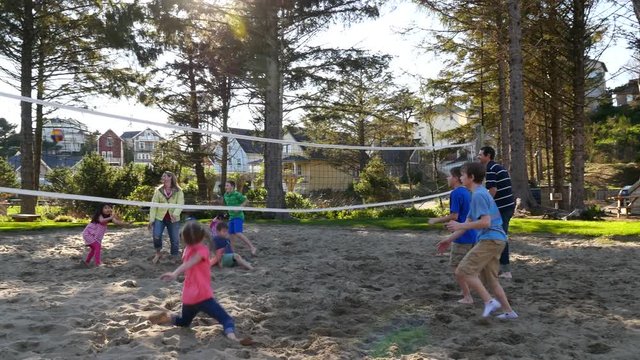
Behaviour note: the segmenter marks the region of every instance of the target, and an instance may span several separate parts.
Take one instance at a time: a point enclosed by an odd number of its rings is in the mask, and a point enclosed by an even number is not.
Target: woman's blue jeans
[[[179,236],[180,222],[174,222],[163,220],[158,220],[156,219],[153,224],[153,238],[154,248],[158,251],[162,249],[163,244],[162,242],[162,238],[165,227],[166,227],[169,235],[170,241],[171,246],[170,247],[171,255],[178,256],[179,254]]]

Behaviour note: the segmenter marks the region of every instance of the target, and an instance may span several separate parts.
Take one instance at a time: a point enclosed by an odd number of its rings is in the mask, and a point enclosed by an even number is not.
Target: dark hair
[[[105,217],[102,211],[105,206],[109,206],[109,207],[113,208],[113,205],[108,203],[100,203],[96,209],[95,213],[94,214],[91,219],[91,223],[99,223],[99,219],[101,215],[104,217]]]
[[[223,230],[227,230],[229,229],[227,223],[223,221],[221,221],[216,224],[216,232],[219,232]]]
[[[457,166],[450,169],[450,175],[458,179],[459,180],[461,176],[461,167],[459,166]]]
[[[492,161],[493,160],[494,160],[496,152],[494,151],[496,150],[489,146],[485,146],[480,149],[486,157],[488,155]]]
[[[229,184],[234,188],[236,188],[236,183],[233,181],[229,180],[225,182]]]
[[[482,183],[485,177],[486,172],[486,168],[483,164],[476,162],[466,162],[461,168],[461,172],[464,172],[468,177],[472,177],[474,182],[478,184]]]
[[[209,229],[200,223],[196,221],[188,221],[182,228],[180,233],[180,237],[185,244],[189,245],[193,245],[197,244],[201,242],[205,239],[209,239],[211,236]]]

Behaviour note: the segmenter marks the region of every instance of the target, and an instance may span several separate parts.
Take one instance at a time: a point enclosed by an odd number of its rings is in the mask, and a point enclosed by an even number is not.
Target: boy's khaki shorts
[[[459,244],[454,242],[451,245],[449,264],[450,266],[457,267],[469,251],[473,248],[474,244]]]
[[[466,255],[459,264],[457,270],[466,275],[479,275],[481,280],[486,283],[498,279],[499,261],[500,256],[506,244],[506,241],[494,240],[480,240]]]

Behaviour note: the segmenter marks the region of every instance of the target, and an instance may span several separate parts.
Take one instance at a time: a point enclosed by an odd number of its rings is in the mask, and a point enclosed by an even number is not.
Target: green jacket
[[[162,190],[163,186],[159,186],[155,191],[151,202],[157,203],[174,204],[184,205],[184,194],[182,190],[174,191],[169,199],[166,198]],[[178,219],[183,209],[174,208],[158,207],[150,207],[149,220],[151,222],[155,220],[162,220],[167,212],[174,215]]]

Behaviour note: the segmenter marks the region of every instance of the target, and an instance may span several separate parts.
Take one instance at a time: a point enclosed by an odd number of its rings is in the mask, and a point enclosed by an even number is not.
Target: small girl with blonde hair
[[[186,246],[182,257],[183,263],[174,271],[163,274],[160,279],[167,282],[174,280],[181,274],[185,274],[182,293],[182,315],[172,315],[166,312],[152,315],[149,319],[152,323],[188,327],[199,312],[204,312],[215,319],[222,325],[225,336],[231,340],[238,341],[243,345],[249,345],[253,342],[249,337],[240,341],[236,336],[234,321],[218,303],[215,299],[211,285],[211,277],[209,255],[209,247],[203,243],[211,237],[209,230],[203,225],[195,221],[188,221],[181,230],[180,237]]]

